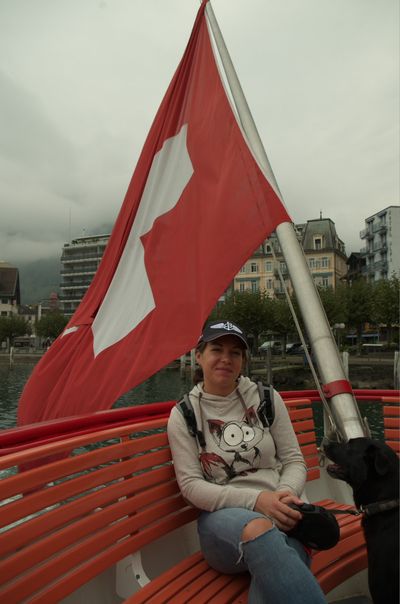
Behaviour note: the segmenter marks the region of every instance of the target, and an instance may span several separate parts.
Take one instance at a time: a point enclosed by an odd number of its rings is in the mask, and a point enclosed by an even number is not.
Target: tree
[[[58,337],[65,327],[68,321],[66,317],[59,312],[52,312],[42,316],[40,320],[36,324],[36,331],[38,335],[45,338],[49,338],[54,339]]]
[[[389,280],[381,280],[376,283],[374,288],[372,313],[373,321],[378,324],[383,324],[387,326],[387,332],[388,344],[390,344],[392,340],[392,332],[394,327],[399,325],[399,292],[399,280],[394,273]]]
[[[272,329],[283,337],[282,355],[286,350],[287,336],[295,330],[295,325],[291,311],[286,299],[279,298],[271,300],[272,308]]]
[[[326,314],[328,321],[331,326],[338,323],[345,323],[347,319],[347,287],[344,285],[339,285],[334,291],[332,287],[324,288],[318,288],[320,298]]]
[[[11,345],[13,344],[14,338],[26,335],[30,335],[32,330],[29,324],[24,318],[17,315],[12,315],[8,317],[0,317],[0,342],[4,340],[8,339]]]
[[[351,286],[347,288],[347,317],[346,324],[356,329],[357,337],[358,352],[361,353],[361,346],[362,342],[361,337],[365,323],[368,323],[372,321],[373,313],[373,285],[369,282],[362,278],[360,278],[352,282]]]

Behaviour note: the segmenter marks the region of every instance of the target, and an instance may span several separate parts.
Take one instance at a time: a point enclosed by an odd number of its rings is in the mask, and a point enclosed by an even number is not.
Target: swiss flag
[[[278,224],[291,219],[257,164],[245,141],[224,90],[213,53],[204,12],[206,2],[202,3],[187,48],[159,109],[143,149],[99,269],[88,291],[64,332],[54,343],[36,367],[24,390],[19,404],[18,424],[24,424],[107,409],[123,394],[193,347],[196,343],[204,322],[218,299],[245,261]]]

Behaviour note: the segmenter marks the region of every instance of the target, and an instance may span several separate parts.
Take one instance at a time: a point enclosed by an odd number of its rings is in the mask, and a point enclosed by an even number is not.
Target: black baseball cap
[[[222,321],[221,319],[208,323],[202,333],[199,339],[198,344],[202,342],[209,342],[214,340],[223,336],[229,335],[238,337],[244,344],[247,350],[249,348],[247,340],[243,331],[238,325],[232,322],[226,321]]]

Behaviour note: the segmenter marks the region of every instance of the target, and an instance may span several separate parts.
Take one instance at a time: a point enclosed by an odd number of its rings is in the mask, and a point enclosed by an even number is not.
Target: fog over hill
[[[33,261],[24,261],[14,262],[10,261],[11,264],[19,269],[21,294],[21,304],[33,304],[48,299],[52,292],[60,293],[60,289],[61,277],[60,273],[61,267],[62,246],[60,243],[60,253],[56,256],[41,259]],[[101,235],[110,233],[112,229],[112,224],[108,223],[103,223],[78,236],[80,237]]]
[[[38,260],[31,262],[20,262],[16,265],[19,270],[21,294],[21,304],[33,304],[49,298],[50,294],[54,292],[60,293],[60,256]]]

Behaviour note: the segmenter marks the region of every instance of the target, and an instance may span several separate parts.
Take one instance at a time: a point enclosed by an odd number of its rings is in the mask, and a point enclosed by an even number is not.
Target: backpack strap
[[[271,427],[273,423],[275,415],[275,411],[273,395],[273,389],[272,385],[265,385],[261,380],[256,382],[260,398],[260,405],[258,410],[258,414],[261,421],[264,427]]]
[[[275,412],[273,396],[273,387],[270,385],[264,385],[261,381],[257,381],[256,384],[258,389],[260,400],[260,404],[258,410],[258,415],[260,420],[264,427],[271,427],[273,423],[275,415]],[[198,429],[195,414],[188,394],[186,392],[182,399],[175,404],[184,417],[189,433],[196,438],[201,448],[204,449],[206,444],[203,432]]]
[[[201,448],[204,449],[206,445],[204,436],[202,431],[198,430],[197,423],[194,411],[189,397],[187,393],[185,393],[182,399],[178,401],[176,405],[179,410],[183,415],[187,425],[189,433],[196,438]]]

